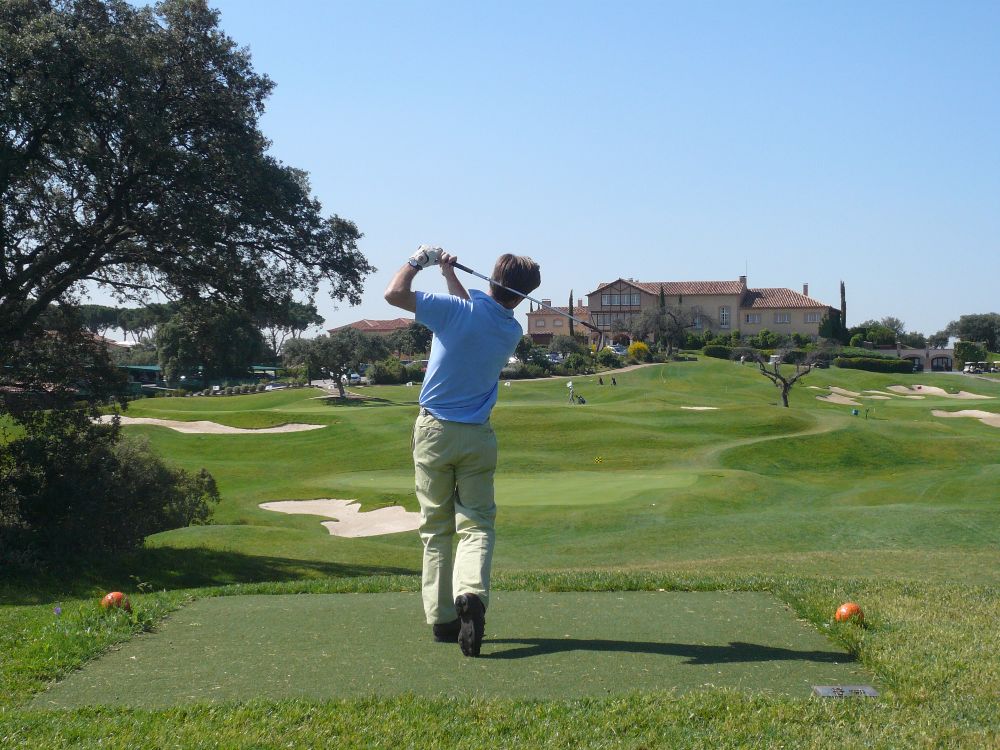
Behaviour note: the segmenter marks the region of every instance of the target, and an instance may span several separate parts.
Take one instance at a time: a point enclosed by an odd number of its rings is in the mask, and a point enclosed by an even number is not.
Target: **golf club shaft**
[[[488,277],[473,270],[461,264],[456,262],[454,267],[488,282],[509,292],[511,292],[531,301],[541,307],[563,316],[580,324],[585,327],[594,331],[603,339],[603,333],[594,325],[567,313],[545,304],[536,299],[517,290],[512,289],[501,284]]]

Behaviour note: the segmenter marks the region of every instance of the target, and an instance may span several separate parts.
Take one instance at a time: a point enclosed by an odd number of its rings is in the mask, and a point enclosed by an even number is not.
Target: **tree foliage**
[[[521,337],[515,348],[514,356],[523,363],[527,363],[529,360],[531,352],[534,347],[534,343],[530,335],[525,334]]]
[[[4,4],[0,20],[0,193],[3,197],[0,230],[0,341],[19,340],[54,301],[67,298],[82,281],[99,282],[122,294],[161,290],[171,299],[213,296],[250,309],[288,297],[300,287],[314,294],[321,279],[329,282],[333,298],[359,302],[363,277],[373,270],[355,245],[360,235],[354,224],[336,216],[323,218],[303,172],[284,165],[267,154],[268,142],[257,126],[273,82],[253,70],[249,55],[218,28],[218,14],[203,0],[164,0],[153,9],[134,7],[123,0],[23,0]]]
[[[655,345],[664,347],[669,355],[673,349],[683,347],[685,343],[688,330],[693,327],[695,317],[698,313],[678,308],[670,307],[665,304],[652,309],[647,309],[632,321],[629,331],[634,339],[651,340]]]
[[[309,380],[323,376],[328,376],[336,380],[342,398],[346,393],[341,382],[341,377],[357,371],[363,363],[370,363],[386,359],[389,353],[385,340],[377,336],[369,336],[348,327],[331,335],[324,335],[311,339],[299,339],[287,342],[282,356],[286,366],[299,366],[307,369]]]
[[[548,349],[551,352],[567,355],[572,353],[589,354],[589,348],[580,338],[570,335],[558,335],[553,337],[549,344]]]
[[[413,322],[407,328],[394,331],[386,338],[386,344],[391,351],[400,355],[421,355],[429,352],[433,335],[429,328],[417,322]]]
[[[208,382],[227,377],[247,377],[251,366],[265,352],[263,337],[252,319],[243,311],[222,303],[203,303],[185,305],[169,320],[159,328],[157,335],[158,359],[165,379],[172,383],[182,375],[200,376],[201,380]]]
[[[113,307],[95,304],[84,304],[79,307],[79,313],[82,325],[93,334],[104,337],[110,329],[118,327],[119,321],[119,310]]]
[[[310,328],[324,324],[324,318],[319,314],[315,304],[311,302],[302,303],[288,298],[273,306],[257,312],[256,319],[267,344],[274,355],[279,355],[286,340],[290,338],[298,338]]]
[[[1000,314],[994,313],[962,315],[957,321],[952,321],[945,330],[950,335],[959,337],[964,341],[978,342],[984,344],[989,351],[995,352],[1000,351]]]
[[[978,362],[987,360],[987,353],[985,347],[970,341],[960,341],[956,343],[954,350],[954,358],[956,363],[960,368],[969,362]]]

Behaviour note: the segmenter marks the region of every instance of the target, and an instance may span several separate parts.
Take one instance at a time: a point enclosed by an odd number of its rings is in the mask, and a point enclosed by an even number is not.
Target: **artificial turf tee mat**
[[[480,659],[463,658],[457,645],[434,643],[423,619],[419,595],[413,593],[231,596],[198,600],[171,615],[155,633],[139,636],[36,697],[35,708],[68,708],[99,704],[154,708],[194,702],[302,697],[317,699],[412,693],[420,695],[560,699],[653,690],[682,691],[712,687],[805,697],[814,685],[872,683],[850,657],[770,594],[754,592],[587,592],[553,593],[495,591],[487,617],[487,634]]]

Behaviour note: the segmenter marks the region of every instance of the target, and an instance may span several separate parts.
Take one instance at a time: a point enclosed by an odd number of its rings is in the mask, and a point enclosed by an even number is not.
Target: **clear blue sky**
[[[734,280],[748,268],[750,286],[788,286],[839,307],[839,280],[846,281],[849,323],[894,314],[912,330],[932,333],[963,313],[1000,310],[1000,3],[604,2],[405,3],[316,0],[213,0],[225,31],[253,54],[254,65],[278,84],[261,125],[280,160],[308,171],[325,211],[353,219],[365,235],[360,246],[379,271],[368,279],[360,308],[318,301],[329,327],[357,319],[397,317],[381,296],[388,279],[420,242],[438,243],[484,273],[501,251],[532,255],[542,266],[543,285],[536,294],[564,304],[572,287],[578,297],[619,276],[648,280]],[[444,290],[439,275],[418,276],[420,289]]]

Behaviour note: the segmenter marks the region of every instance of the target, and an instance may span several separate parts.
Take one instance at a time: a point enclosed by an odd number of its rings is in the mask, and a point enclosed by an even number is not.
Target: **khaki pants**
[[[421,510],[421,524],[419,531],[424,546],[422,584],[424,610],[429,624],[450,622],[458,618],[453,599],[459,594],[474,593],[488,606],[490,572],[495,536],[494,474],[497,458],[496,437],[490,425],[440,421],[422,410],[414,426],[413,441],[416,492]],[[456,532],[459,537],[457,549],[452,550]]]

